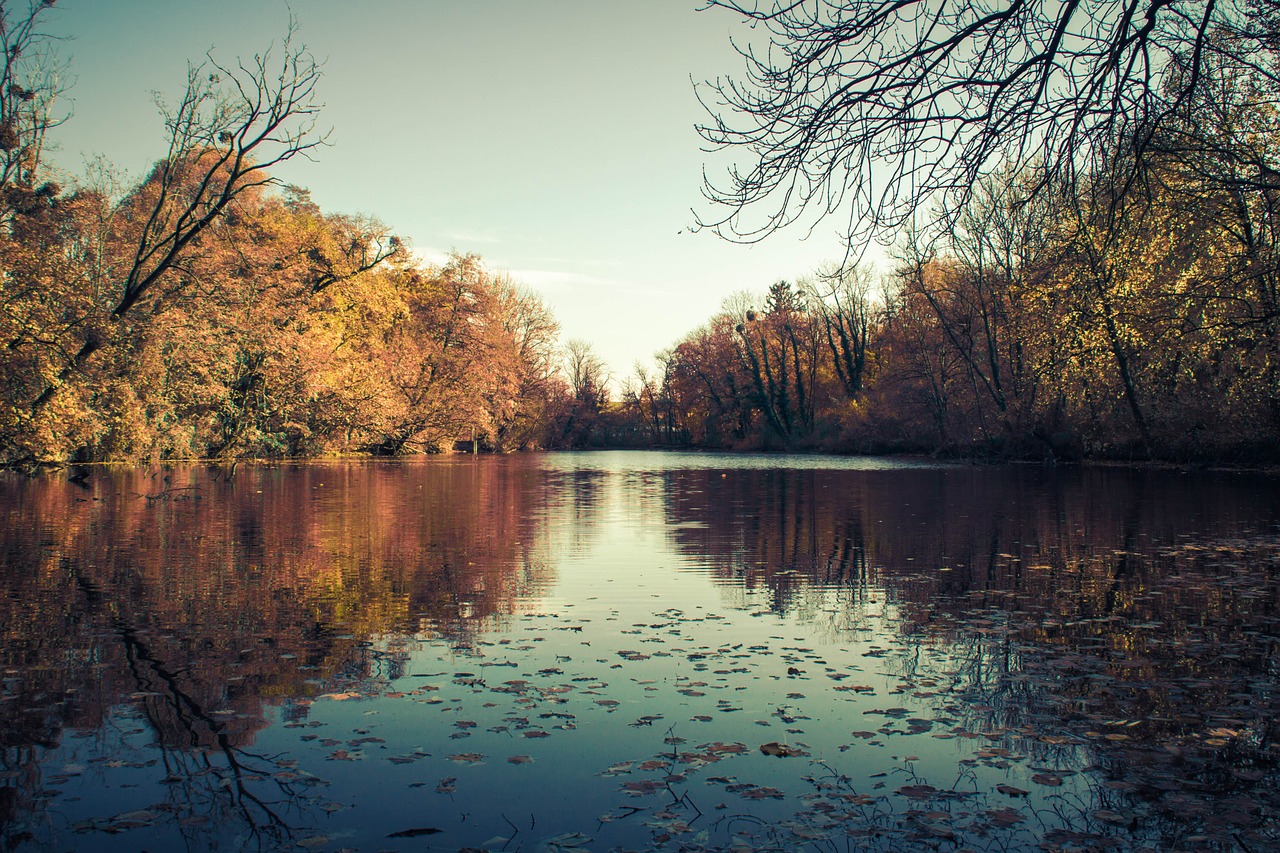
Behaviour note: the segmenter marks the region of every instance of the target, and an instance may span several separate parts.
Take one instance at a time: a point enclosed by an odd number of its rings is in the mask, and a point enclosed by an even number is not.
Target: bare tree
[[[157,99],[168,134],[168,151],[141,188],[124,203],[134,208],[124,212],[139,221],[137,241],[111,289],[112,303],[107,310],[109,321],[122,321],[147,295],[165,292],[156,288],[202,233],[222,217],[241,194],[279,183],[270,169],[325,144],[326,134],[317,130],[316,118],[321,106],[315,96],[322,69],[306,47],[296,42],[296,23],[292,21],[280,46],[234,63],[221,63],[210,53],[204,62],[189,67],[184,94],[172,105]],[[57,377],[35,400],[33,411],[43,407],[70,375],[82,369],[89,357],[106,343],[109,331],[91,326],[83,343]],[[398,247],[389,241],[365,243],[356,264],[368,267],[370,246],[374,257],[386,257]]]
[[[607,402],[608,392],[607,386],[609,378],[605,362],[594,350],[590,343],[582,339],[572,339],[565,344],[565,369],[572,393],[575,399],[594,406],[597,410]]]
[[[735,320],[738,356],[754,385],[757,406],[764,415],[773,433],[787,446],[812,431],[814,420],[818,338],[802,292],[793,289],[789,282],[781,280],[771,286],[765,298],[765,311],[757,312],[751,304],[753,297],[748,293],[736,294],[725,301],[724,308]]]
[[[595,352],[590,343],[581,339],[572,339],[565,344],[564,357],[564,370],[571,394],[562,423],[559,427],[560,444],[570,447],[583,447],[589,444],[600,417],[609,400],[608,384],[609,380],[606,364]]]
[[[714,210],[698,223],[734,240],[756,241],[793,222],[841,214],[851,247],[901,227],[923,209],[944,223],[963,208],[976,180],[996,165],[1018,172],[1033,164],[1048,178],[1070,188],[1079,177],[1121,168],[1110,178],[1124,187],[1140,176],[1144,158],[1165,125],[1205,84],[1209,62],[1247,74],[1273,93],[1277,90],[1278,0],[1022,0],[945,3],[914,0],[707,0],[706,8],[718,7],[742,17],[754,31],[738,49],[747,66],[744,79],[718,79],[697,88],[711,119],[698,130],[713,148],[747,153],[748,166],[729,170],[726,181],[709,176],[703,189]],[[1280,187],[1280,173],[1262,177]]]
[[[862,265],[836,266],[820,270],[816,277],[802,284],[808,304],[821,321],[823,333],[842,387],[850,400],[856,399],[862,390],[875,308],[872,298],[873,275],[869,267]]]

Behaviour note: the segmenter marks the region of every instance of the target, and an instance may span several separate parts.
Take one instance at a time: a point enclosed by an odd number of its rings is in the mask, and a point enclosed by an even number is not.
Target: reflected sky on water
[[[1267,849],[1277,843],[1276,661],[1280,487],[1267,475],[951,465],[861,458],[632,452],[217,467],[93,468],[79,485],[62,474],[0,480],[5,582],[0,809],[5,849],[627,850],[1036,849],[1109,845],[1111,849]]]

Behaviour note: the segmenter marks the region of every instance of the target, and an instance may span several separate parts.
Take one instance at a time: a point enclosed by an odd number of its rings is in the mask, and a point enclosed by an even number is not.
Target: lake
[[[1270,850],[1280,845],[1280,480],[1262,474],[957,465],[845,457],[602,452],[252,465],[90,469],[81,483],[61,474],[0,479],[3,555],[0,817],[4,850],[726,850]]]

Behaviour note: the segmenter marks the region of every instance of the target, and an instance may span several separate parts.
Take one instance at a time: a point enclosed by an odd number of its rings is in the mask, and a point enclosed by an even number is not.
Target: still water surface
[[[1279,848],[1280,483],[1263,475],[953,466],[842,458],[622,452],[266,466],[94,469],[83,485],[58,477],[0,479],[3,560],[0,812],[4,850],[566,850],[1266,850]]]

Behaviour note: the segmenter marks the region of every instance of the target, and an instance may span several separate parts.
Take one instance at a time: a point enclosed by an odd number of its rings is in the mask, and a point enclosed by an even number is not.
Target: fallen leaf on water
[[[637,796],[654,792],[663,788],[664,784],[653,780],[634,780],[623,782],[622,789],[633,795]]]
[[[783,799],[785,795],[784,792],[776,788],[764,786],[752,787],[740,793],[742,797],[750,799],[762,799],[766,798]]]
[[[421,827],[417,828],[412,828],[392,833],[387,836],[389,838],[411,838],[434,834],[442,832],[441,829],[433,827]]]
[[[605,776],[610,776],[630,773],[635,763],[634,761],[622,761],[612,765],[598,775]]]
[[[1002,808],[1004,809],[993,810],[985,812],[986,817],[995,825],[999,827],[1007,827],[1024,820],[1025,818],[1018,810],[1011,808]]]
[[[735,742],[729,744],[718,742],[700,745],[699,748],[713,754],[740,754],[745,753],[749,750],[745,744]]]
[[[809,754],[800,749],[786,744],[775,742],[771,742],[760,745],[760,750],[763,754],[776,757],[793,757],[804,756]]]
[[[508,758],[506,762],[518,765],[532,763],[534,759],[527,755],[515,755]]]
[[[929,799],[939,792],[938,789],[926,784],[905,786],[896,790],[896,793],[911,799]]]
[[[996,790],[1001,793],[1013,797],[1019,797],[1026,796],[1029,792],[1025,790],[1009,785],[1001,783],[996,786]]]
[[[129,824],[144,825],[152,823],[157,819],[158,815],[154,812],[147,810],[137,810],[114,816],[111,820],[113,824]]]

